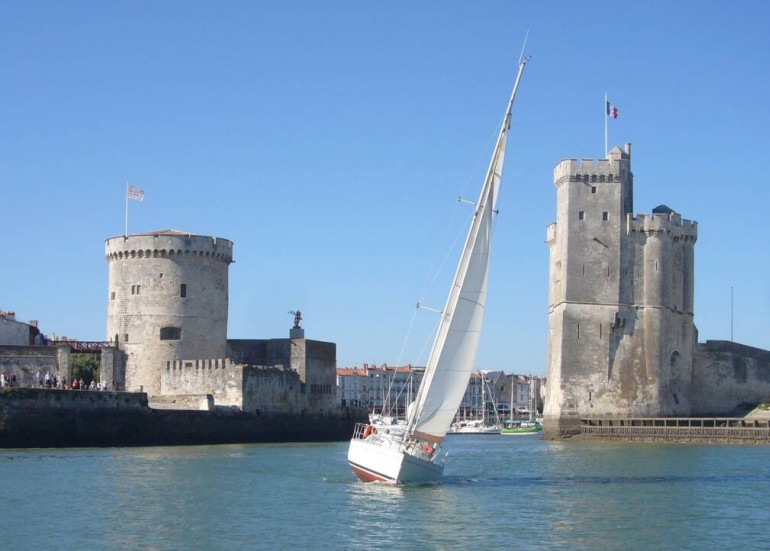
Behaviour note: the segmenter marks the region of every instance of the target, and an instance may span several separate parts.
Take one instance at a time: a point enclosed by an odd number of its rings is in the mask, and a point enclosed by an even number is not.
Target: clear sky
[[[424,363],[436,314],[419,311],[404,348],[417,300],[441,309],[457,259],[452,244],[471,210],[456,197],[476,198],[515,73],[523,37],[529,29],[528,53],[532,55],[515,106],[495,238],[487,313],[477,368],[546,374],[548,261],[545,228],[556,219],[552,168],[562,159],[604,156],[604,93],[619,107],[619,118],[610,122],[610,146],[633,143],[634,212],[647,213],[661,203],[700,223],[696,254],[696,320],[700,339],[730,339],[770,350],[770,232],[768,228],[770,132],[770,1],[543,2],[506,0],[405,2],[265,1],[4,1],[0,2],[0,309],[16,311],[19,320],[39,320],[42,331],[87,340],[105,339],[108,290],[104,239],[123,234],[126,181],[145,189],[145,200],[129,204],[129,234],[171,228],[233,240],[235,263],[230,266],[230,338],[284,338],[293,322],[289,310],[301,309],[307,338],[336,342],[339,367],[376,363]],[[433,279],[433,269],[449,254],[444,271]]]

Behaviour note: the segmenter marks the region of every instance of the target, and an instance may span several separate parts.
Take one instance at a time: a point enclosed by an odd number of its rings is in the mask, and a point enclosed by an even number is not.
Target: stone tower
[[[554,183],[557,189],[557,221],[546,229],[550,253],[548,374],[544,418],[544,438],[553,438],[579,432],[579,418],[629,416],[688,415],[693,355],[697,337],[693,320],[694,244],[697,238],[697,225],[664,206],[655,208],[652,215],[633,216],[633,175],[631,171],[631,146],[627,143],[625,150],[615,147],[605,159],[564,160],[554,168]]]
[[[131,391],[143,390],[151,396],[160,394],[160,374],[167,361],[185,358],[224,358],[226,351],[228,304],[228,266],[232,262],[233,243],[225,239],[198,235],[172,230],[115,237],[106,240],[106,259],[109,265],[109,293],[107,319],[107,339],[115,342],[124,361],[125,389]]]

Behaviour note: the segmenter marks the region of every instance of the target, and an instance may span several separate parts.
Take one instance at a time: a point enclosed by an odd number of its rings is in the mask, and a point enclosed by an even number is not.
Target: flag
[[[133,185],[129,184],[127,190],[127,195],[128,199],[132,199],[140,201],[143,201],[144,197],[144,190]]]
[[[606,103],[606,115],[611,118],[616,119],[618,118],[618,114],[619,112],[617,106],[613,105],[608,101]]]

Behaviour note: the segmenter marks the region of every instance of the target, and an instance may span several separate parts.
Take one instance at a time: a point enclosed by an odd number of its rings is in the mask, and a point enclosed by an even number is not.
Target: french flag
[[[616,119],[618,118],[618,111],[619,113],[617,106],[613,105],[612,106],[608,100],[606,103],[606,115],[611,118]]]

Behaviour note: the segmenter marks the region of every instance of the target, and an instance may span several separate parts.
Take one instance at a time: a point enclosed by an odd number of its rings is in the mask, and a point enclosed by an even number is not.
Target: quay
[[[155,408],[150,404],[146,393],[25,388],[0,388],[0,449],[12,448],[108,447],[198,445],[250,443],[317,442],[343,441],[349,439],[356,424],[368,419],[364,408],[337,408],[323,412],[288,412],[270,411],[244,412],[233,408],[219,407],[209,410]]]
[[[649,441],[691,443],[765,444],[770,444],[770,418],[697,417],[689,418],[667,417],[656,417],[650,418],[634,417],[632,418],[584,418],[580,420],[580,437],[591,439],[599,439],[633,441]]]

